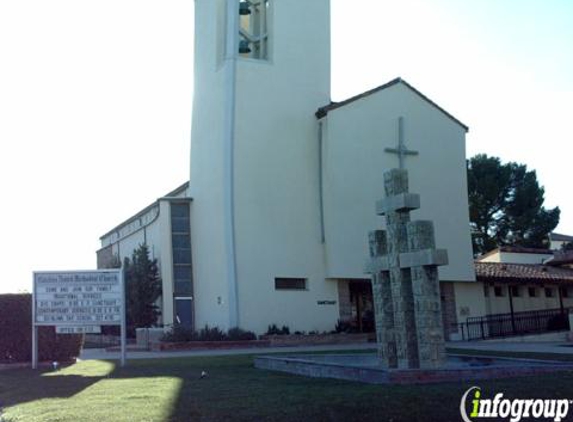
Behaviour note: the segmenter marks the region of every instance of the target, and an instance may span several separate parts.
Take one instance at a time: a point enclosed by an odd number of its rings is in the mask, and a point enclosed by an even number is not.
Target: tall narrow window
[[[239,46],[239,53],[241,57],[263,60],[267,60],[269,56],[269,6],[270,0],[240,0],[240,26],[239,33],[240,37]]]
[[[190,218],[190,208],[188,202],[173,202],[170,204],[171,214],[171,228],[173,279],[174,309],[174,322],[190,329],[194,328],[193,313],[193,287],[192,270],[191,247]]]

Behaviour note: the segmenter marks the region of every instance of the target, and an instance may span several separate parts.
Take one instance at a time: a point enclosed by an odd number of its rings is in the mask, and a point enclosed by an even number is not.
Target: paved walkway
[[[573,343],[561,342],[522,342],[518,341],[514,342],[505,341],[501,342],[485,341],[474,341],[470,342],[451,342],[447,344],[447,347],[452,348],[478,350],[489,351],[518,352],[528,352],[545,353],[566,354],[573,355]]]
[[[258,348],[203,350],[169,351],[153,352],[155,351],[127,351],[127,359],[141,359],[164,358],[189,357],[210,356],[240,355],[245,354],[295,353],[306,352],[335,351],[356,350],[370,350],[375,351],[376,347],[375,343],[362,343],[358,344],[303,346]],[[116,360],[120,358],[120,352],[108,352],[104,349],[83,349],[80,355],[80,360],[103,359],[107,360],[112,359]]]
[[[127,358],[132,359],[171,358],[184,357],[217,356],[253,354],[290,353],[332,351],[363,350],[375,350],[377,346],[373,343],[362,343],[358,344],[303,346],[283,347],[206,350],[166,351],[157,352],[147,351],[128,351]],[[564,346],[565,342],[506,342],[477,341],[473,342],[447,342],[447,348],[488,351],[549,353],[564,354],[573,354],[573,344],[568,342],[569,347]],[[85,360],[95,359],[117,360],[121,357],[119,352],[108,352],[104,349],[86,349],[81,352],[80,359]]]

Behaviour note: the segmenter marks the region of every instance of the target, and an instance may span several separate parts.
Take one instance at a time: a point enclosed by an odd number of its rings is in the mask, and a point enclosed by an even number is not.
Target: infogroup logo
[[[483,398],[481,388],[477,386],[473,386],[466,391],[462,397],[460,404],[460,412],[464,422],[474,422],[491,418],[498,418],[507,419],[511,422],[518,422],[524,419],[539,419],[552,420],[555,422],[560,422],[567,416],[572,400],[564,399],[510,399],[504,398],[504,393],[495,393],[492,398]],[[470,411],[469,416],[467,409],[469,407]],[[468,400],[471,400],[468,407]]]

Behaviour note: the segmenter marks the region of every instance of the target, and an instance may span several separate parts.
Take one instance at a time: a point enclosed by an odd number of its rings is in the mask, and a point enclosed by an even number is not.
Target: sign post
[[[119,276],[121,288],[121,301],[122,305],[121,320],[121,360],[121,365],[123,368],[126,364],[126,351],[127,347],[126,342],[126,296],[125,298],[126,292],[123,267],[119,272]]]
[[[32,368],[37,370],[38,362],[38,329],[35,323],[36,319],[35,318],[35,300],[33,295],[32,306]]]
[[[62,334],[68,334],[94,332],[101,332],[101,325],[119,325],[121,329],[121,365],[126,366],[126,322],[125,291],[123,273],[123,269],[107,269],[105,270],[52,272],[34,272],[33,298],[32,309],[32,366],[35,370],[38,365],[38,326],[56,326],[56,332]]]

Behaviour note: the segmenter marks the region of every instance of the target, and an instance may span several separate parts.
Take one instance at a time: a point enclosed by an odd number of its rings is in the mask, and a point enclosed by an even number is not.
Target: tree
[[[126,288],[127,324],[131,331],[136,328],[145,327],[150,327],[155,325],[160,314],[159,308],[156,304],[157,299],[161,296],[161,279],[158,272],[157,259],[151,260],[149,256],[149,250],[147,244],[143,244],[133,251],[131,260],[126,257],[124,261],[124,269]]]
[[[539,185],[535,171],[528,171],[526,165],[510,162],[502,165],[500,158],[479,154],[468,160],[468,190],[473,247],[476,254],[483,253],[500,246],[509,245],[528,247],[546,247],[547,236],[559,223],[560,211],[558,207],[548,210],[543,207],[544,199],[544,188]]]

